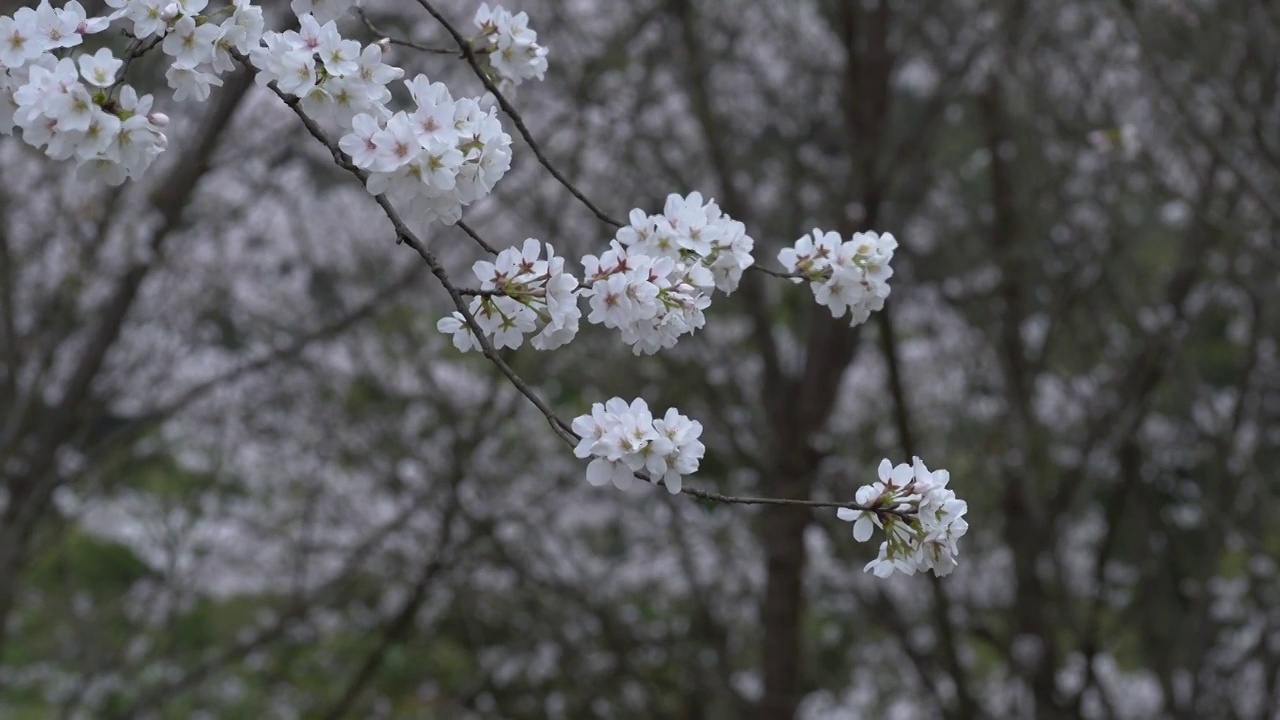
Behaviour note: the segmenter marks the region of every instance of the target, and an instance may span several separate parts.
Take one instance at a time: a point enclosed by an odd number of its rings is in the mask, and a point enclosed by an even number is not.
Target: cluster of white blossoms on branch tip
[[[632,347],[634,354],[652,354],[675,345],[680,337],[706,325],[704,311],[711,305],[711,293],[718,289],[727,293],[736,289],[744,270],[753,264],[753,240],[746,234],[744,225],[723,214],[714,201],[704,202],[700,193],[694,192],[685,197],[669,194],[662,214],[652,216],[637,208],[631,211],[628,225],[618,229],[610,249],[598,257],[590,254],[583,259],[586,289],[581,293],[592,300],[589,321],[620,330],[624,342]]]
[[[17,127],[25,141],[59,160],[75,158],[84,170],[113,185],[141,175],[166,146],[166,115],[151,111],[153,98],[139,95],[123,81],[131,59],[150,52],[165,58],[164,75],[175,100],[205,101],[238,62],[248,56],[260,83],[301,99],[303,109],[316,121],[336,123],[345,133],[343,149],[362,161],[360,166],[370,172],[370,190],[386,193],[409,220],[456,222],[463,206],[489,193],[511,164],[511,137],[503,132],[495,110],[484,110],[481,99],[453,99],[445,87],[420,76],[409,84],[416,109],[398,114],[387,107],[393,96],[386,84],[403,77],[405,71],[382,62],[383,46],[342,38],[335,21],[361,0],[292,0],[291,7],[298,16],[298,30],[266,33],[262,9],[246,0],[105,0],[112,13],[91,19],[77,0],[58,8],[43,0],[36,8],[22,7],[11,16],[0,16],[0,133],[11,134]],[[494,45],[486,58],[520,77],[541,76],[547,64],[523,13],[515,16],[499,7],[484,10],[486,32],[475,41]],[[107,31],[115,23],[132,42],[125,58],[104,47],[91,54],[77,50],[86,35]]]
[[[23,140],[56,160],[75,159],[85,174],[115,186],[127,178],[140,176],[168,144],[162,129],[169,121],[162,113],[152,113],[152,96],[139,96],[133,88],[118,81],[117,75],[125,63],[106,48],[72,58],[70,50],[82,44],[84,36],[104,31],[114,17],[88,18],[84,8],[75,0],[55,9],[45,0],[35,8],[23,7],[10,16],[0,16],[0,133],[9,134],[20,128]]]
[[[654,482],[661,482],[672,495],[680,492],[684,475],[694,474],[706,449],[699,440],[702,430],[701,424],[682,415],[674,408],[669,409],[661,419],[654,419],[644,399],[636,399],[629,403],[620,398],[614,398],[604,403],[593,404],[591,413],[574,418],[571,428],[580,440],[574,451],[578,458],[593,458],[587,469],[587,479],[592,485],[602,486],[611,482],[619,489],[628,489],[636,472],[645,471]]]
[[[529,28],[527,14],[523,12],[514,15],[500,6],[492,7],[482,2],[474,18],[474,24],[480,31],[480,35],[473,47],[483,53],[482,57],[487,60],[490,71],[501,89],[511,89],[529,79],[543,79],[548,64],[546,58],[548,50],[537,43],[537,33]]]
[[[679,338],[704,326],[713,291],[733,292],[744,270],[752,265],[753,242],[742,224],[722,214],[713,201],[704,203],[701,195],[695,191],[686,197],[670,194],[662,215],[648,215],[638,208],[630,213],[630,224],[619,229],[607,252],[582,257],[583,279],[580,284],[562,270],[562,261],[557,258],[551,287],[525,288],[520,282],[486,286],[495,264],[476,263],[476,273],[490,297],[478,298],[472,305],[486,311],[500,312],[498,325],[484,327],[485,335],[493,335],[496,347],[517,347],[523,334],[534,331],[539,314],[549,318],[544,334],[535,338],[534,346],[542,350],[560,346],[576,336],[579,314],[576,305],[578,298],[588,299],[590,311],[586,321],[617,330],[636,355],[652,354],[675,345]],[[454,345],[463,351],[478,348],[470,328],[459,325],[463,317],[457,313],[438,324],[439,329],[454,336]],[[511,263],[503,257],[519,258],[522,251],[512,248],[499,255],[499,270]],[[512,301],[535,310],[533,315],[515,311]],[[548,308],[533,307],[542,301],[550,304]],[[559,324],[558,318],[572,319]]]
[[[352,131],[341,138],[340,147],[352,157],[354,164],[370,172],[368,188],[373,194],[385,194],[408,220],[426,224],[438,220],[450,225],[460,220],[463,207],[487,195],[511,167],[511,137],[504,131],[494,109],[484,110],[475,98],[454,99],[446,87],[420,74],[406,83],[416,106],[412,112],[398,112],[381,117],[365,113],[355,116]]]
[[[539,259],[544,246],[535,239],[527,239],[521,248],[510,248],[499,253],[494,262],[478,261],[473,265],[473,271],[481,283],[481,294],[472,300],[469,310],[484,333],[497,349],[520,347],[526,334],[542,329],[530,342],[538,350],[550,350],[564,345],[577,335],[581,313],[574,295],[579,283],[572,275],[563,272],[564,258],[556,256],[550,243],[545,245],[546,259]],[[461,352],[480,348],[479,342],[462,314],[457,311],[437,322],[437,330],[453,336],[453,343]]]
[[[679,337],[705,326],[704,311],[712,302],[705,289],[712,285],[710,273],[699,264],[678,262],[669,257],[654,257],[630,252],[615,240],[610,249],[599,256],[588,255],[583,258],[585,287],[580,295],[589,298],[591,311],[587,321],[619,330],[625,343],[631,346],[635,354],[652,354],[661,349],[674,346]]]
[[[704,203],[701,193],[695,191],[684,197],[674,193],[668,195],[662,214],[650,215],[638,208],[631,211],[628,225],[619,229],[614,238],[630,252],[658,258],[667,257],[678,263],[684,263],[697,273],[703,287],[712,286],[725,293],[732,293],[737,287],[744,271],[755,262],[751,254],[755,242],[747,235],[743,224],[723,214],[713,199]],[[710,274],[704,274],[700,268],[706,268]]]
[[[299,17],[299,29],[282,32],[269,32],[262,35],[262,44],[247,53],[258,72],[255,80],[264,87],[273,81],[281,92],[301,98],[305,110],[316,120],[331,120],[343,127],[351,127],[353,118],[360,113],[380,108],[392,98],[386,84],[403,76],[403,70],[382,63],[382,48],[375,43],[363,48],[359,42],[341,37],[334,20],[321,23],[314,15],[304,14]]]
[[[837,513],[839,518],[853,523],[853,537],[860,542],[869,540],[877,528],[884,530],[886,538],[880,545],[878,556],[866,565],[866,569],[883,578],[897,571],[909,575],[930,570],[938,577],[948,575],[957,565],[958,541],[967,531],[969,523],[963,518],[967,511],[967,502],[958,499],[948,487],[949,473],[945,470],[930,471],[917,456],[910,466],[904,463],[894,466],[887,458],[881,461],[878,472],[879,481],[860,487],[854,499],[863,509],[840,508]]]
[[[849,311],[852,326],[866,322],[871,312],[881,310],[890,292],[888,281],[893,273],[890,263],[898,243],[890,233],[880,235],[874,232],[856,233],[846,242],[837,232],[826,232],[816,229],[798,240],[793,246],[779,251],[778,260],[789,272],[797,275],[793,282],[808,281],[818,303],[831,309],[833,316],[839,318]]]

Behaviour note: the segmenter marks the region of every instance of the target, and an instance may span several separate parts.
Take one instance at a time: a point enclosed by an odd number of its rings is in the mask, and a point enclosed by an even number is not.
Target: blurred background
[[[815,304],[807,288],[751,272],[737,294],[716,300],[706,328],[660,356],[636,359],[612,332],[590,326],[566,349],[508,353],[509,362],[569,418],[616,394],[680,410],[703,423],[707,457],[687,485],[732,494],[847,501],[885,457],[947,469],[970,513],[958,570],[947,578],[864,575],[875,544],[857,544],[833,512],[713,505],[651,488],[597,489],[536,411],[479,355],[459,355],[434,325],[452,306],[353,178],[337,169],[277,98],[235,75],[204,104],[172,103],[152,58],[132,70],[172,117],[169,148],[143,181],[112,190],[87,183],[14,137],[0,138],[0,710],[2,718],[689,718],[1280,718],[1280,384],[1276,340],[1280,332],[1280,4],[1238,0],[956,0],[944,3],[814,0],[526,0],[518,4],[550,53],[547,80],[524,84],[512,99],[552,161],[610,215],[659,210],[667,193],[699,190],[748,227],[761,265],[813,228],[891,232],[900,240],[888,309],[854,330]],[[548,176],[517,137],[513,171],[465,219],[499,249],[536,236],[572,258],[604,248],[613,233]],[[451,40],[415,1],[367,0],[368,18],[382,33],[443,49]],[[389,61],[478,97],[484,90],[458,56],[392,48]],[[462,285],[480,251],[459,229],[438,225],[427,238]],[[438,7],[467,32],[478,3],[439,0]],[[349,15],[343,33],[369,43],[378,36]]]

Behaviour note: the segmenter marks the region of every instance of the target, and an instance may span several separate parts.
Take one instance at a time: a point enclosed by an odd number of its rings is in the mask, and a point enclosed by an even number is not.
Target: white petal
[[[895,485],[904,486],[913,478],[913,470],[911,466],[903,463],[893,468],[891,477]]]
[[[588,457],[592,454],[591,450],[596,441],[594,437],[587,435],[576,446],[574,450],[575,457],[584,458]]]
[[[853,536],[856,541],[860,542],[864,542],[872,536],[874,528],[874,524],[869,514],[864,513],[854,524],[853,531]]]
[[[613,484],[620,490],[627,490],[631,485],[633,478],[632,472],[623,464],[618,463],[614,465],[612,477]]]
[[[855,521],[862,512],[850,508],[842,507],[837,509],[837,517],[841,520],[849,522]]]
[[[602,458],[597,458],[588,465],[587,472],[587,479],[590,484],[597,487],[602,486],[608,483],[614,471],[614,463]]]

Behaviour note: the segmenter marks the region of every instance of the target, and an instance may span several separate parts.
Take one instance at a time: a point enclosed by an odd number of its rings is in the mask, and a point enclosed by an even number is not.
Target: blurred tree
[[[920,456],[949,469],[973,524],[953,576],[876,579],[860,572],[870,555],[828,511],[726,507],[644,490],[593,489],[536,412],[483,359],[458,355],[433,325],[450,308],[361,188],[337,171],[273,95],[236,76],[203,107],[173,107],[175,138],[148,181],[112,191],[86,186],[15,138],[0,140],[0,709],[6,717],[1204,718],[1280,718],[1280,537],[1275,526],[1280,440],[1280,241],[1280,6],[1183,0],[889,2],[650,0],[628,3],[526,2],[552,65],[545,82],[523,86],[513,101],[551,163],[610,215],[658,208],[667,193],[700,190],[749,227],[762,266],[811,227],[894,232],[901,242],[889,308],[853,331],[793,285],[755,273],[712,311],[707,328],[657,357],[632,358],[609,333],[588,331],[559,353],[509,352],[505,359],[567,414],[616,394],[680,408],[706,425],[707,458],[690,484],[723,493],[846,500],[882,458]],[[469,225],[499,248],[538,236],[570,256],[600,249],[613,233],[517,145],[516,165],[490,201],[467,211]],[[446,49],[452,40],[416,3],[368,1],[367,23],[395,38]],[[480,83],[456,60],[395,46],[392,61],[478,95]],[[480,252],[463,234],[442,226],[428,240],[460,278]],[[355,16],[343,29],[372,36]]]

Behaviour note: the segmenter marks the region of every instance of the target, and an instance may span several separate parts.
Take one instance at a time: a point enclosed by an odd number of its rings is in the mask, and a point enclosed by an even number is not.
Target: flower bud
[[[390,38],[383,37],[376,42],[376,44],[383,53],[387,52],[391,44]]]
[[[170,22],[177,18],[181,13],[181,7],[176,3],[171,3],[164,7],[160,14],[160,19],[166,22]]]
[[[148,120],[155,126],[159,128],[163,128],[168,126],[170,119],[166,114],[158,112],[153,112],[148,115]]]

